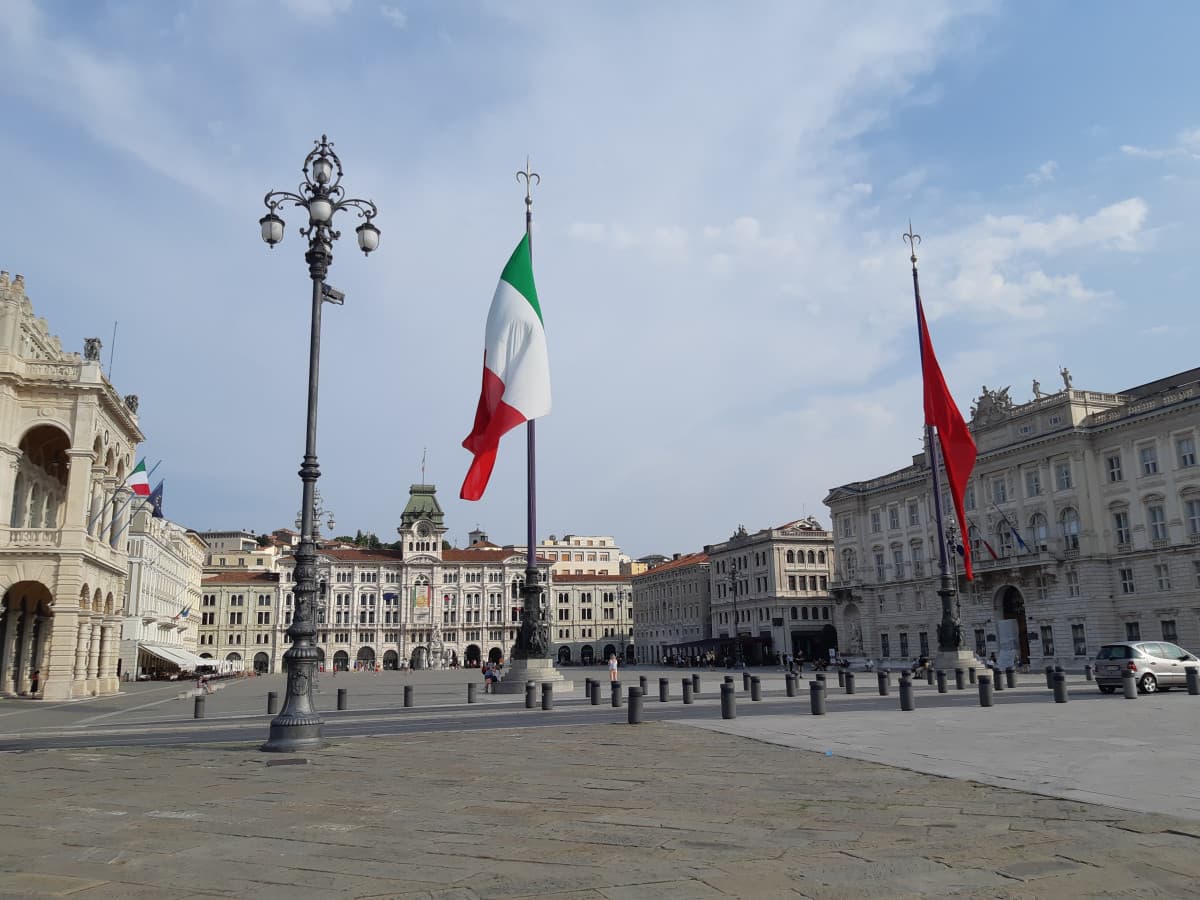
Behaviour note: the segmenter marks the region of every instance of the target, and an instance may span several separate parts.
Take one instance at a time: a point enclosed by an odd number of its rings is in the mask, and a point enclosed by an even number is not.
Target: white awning
[[[211,662],[203,660],[180,647],[174,647],[148,642],[139,642],[138,646],[140,650],[144,650],[149,653],[186,671],[193,671],[197,666]]]

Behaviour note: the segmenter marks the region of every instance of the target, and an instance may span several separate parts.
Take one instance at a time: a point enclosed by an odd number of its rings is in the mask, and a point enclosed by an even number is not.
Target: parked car
[[[1105,693],[1112,693],[1122,686],[1123,672],[1133,671],[1139,692],[1150,693],[1186,684],[1186,667],[1192,663],[1200,663],[1195,655],[1173,643],[1148,641],[1136,641],[1104,645],[1100,648],[1095,661],[1095,678],[1100,690]]]

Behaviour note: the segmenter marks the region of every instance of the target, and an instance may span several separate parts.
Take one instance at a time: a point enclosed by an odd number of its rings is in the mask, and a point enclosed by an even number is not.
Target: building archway
[[[477,667],[480,665],[482,654],[481,648],[476,644],[469,644],[465,650],[465,662],[467,667]]]
[[[594,651],[591,645],[585,645],[581,648],[580,655],[580,660],[582,665],[592,665],[594,662]]]
[[[375,653],[372,647],[364,646],[359,649],[356,661],[360,669],[373,670],[375,667]]]
[[[53,597],[49,589],[39,582],[21,581],[11,586],[4,594],[0,622],[0,692],[19,694],[44,695],[47,677],[46,653],[53,627]],[[39,672],[38,694],[31,694],[33,672]]]
[[[255,653],[253,660],[253,667],[255,672],[260,675],[268,673],[270,668],[270,662],[268,654],[264,652]]]
[[[997,635],[997,664],[1002,668],[1028,664],[1030,656],[1029,637],[1024,598],[1019,589],[1009,584],[998,592],[996,601]]]
[[[349,654],[343,650],[335,651],[333,658],[333,663],[334,671],[347,671],[349,667]]]
[[[35,426],[23,435],[19,443],[21,453],[14,482],[10,518],[10,527],[25,529],[55,529],[59,527],[60,511],[65,507],[69,464],[67,452],[71,444],[70,437],[56,426],[44,424]]]
[[[427,647],[419,646],[413,649],[410,659],[410,668],[415,670],[428,668],[429,664],[429,655]]]
[[[383,656],[383,669],[387,671],[393,671],[398,669],[399,659],[397,651],[388,649]]]
[[[615,645],[610,643],[605,645],[603,653],[603,658],[605,662],[611,657],[618,654]]]
[[[488,657],[488,661],[492,663],[501,663],[504,657],[503,650],[499,647],[493,647],[489,652]]]
[[[225,661],[230,664],[229,669],[231,671],[244,671],[244,664],[243,657],[238,652],[231,652],[227,654]]]
[[[557,657],[559,665],[569,665],[571,662],[571,651],[569,646],[561,646],[558,651]]]
[[[634,663],[636,659],[636,649],[632,644],[625,647],[625,663]]]

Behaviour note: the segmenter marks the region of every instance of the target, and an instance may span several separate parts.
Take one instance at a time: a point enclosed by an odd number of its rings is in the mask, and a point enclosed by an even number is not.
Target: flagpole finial
[[[910,259],[912,264],[915,268],[917,261],[917,257],[915,252],[916,248],[921,242],[921,235],[913,233],[912,226],[910,219],[908,231],[902,235],[902,239],[910,245],[911,252]]]
[[[520,170],[516,172],[516,178],[519,182],[524,180],[526,189],[525,194],[525,203],[528,211],[532,205],[532,196],[531,192],[533,184],[540,184],[540,174],[531,171],[530,157],[527,156],[526,166],[524,170]]]

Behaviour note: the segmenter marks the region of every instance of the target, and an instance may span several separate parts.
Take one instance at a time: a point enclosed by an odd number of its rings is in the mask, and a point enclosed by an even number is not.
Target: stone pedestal
[[[964,647],[954,651],[943,651],[939,650],[933,658],[933,669],[947,672],[947,677],[952,677],[956,669],[961,669],[965,672],[972,668],[981,669],[982,665],[972,650]]]
[[[573,682],[566,680],[555,666],[552,659],[530,659],[526,660],[516,659],[509,662],[503,673],[503,679],[495,686],[494,691],[499,694],[524,694],[526,681],[531,680],[538,684],[547,683],[553,684],[554,696],[563,696],[572,694],[574,690]]]

